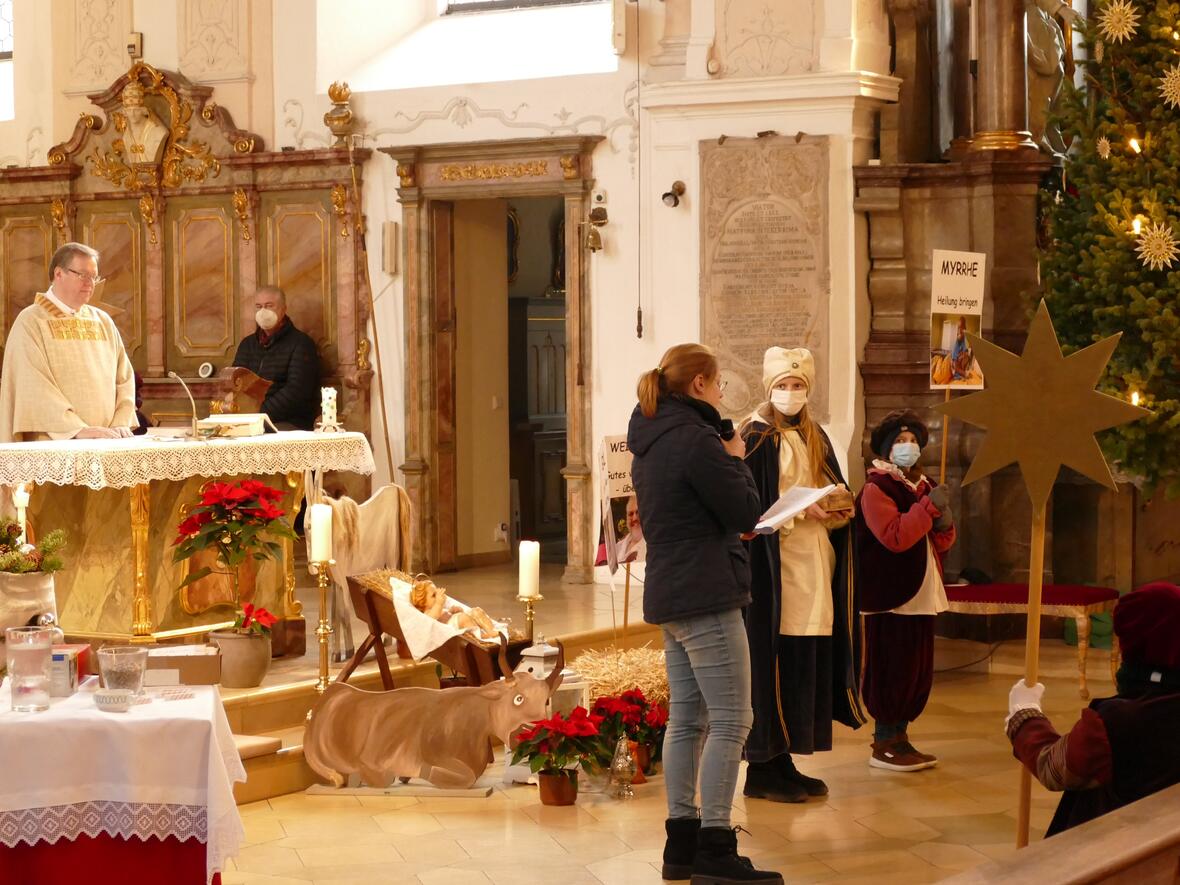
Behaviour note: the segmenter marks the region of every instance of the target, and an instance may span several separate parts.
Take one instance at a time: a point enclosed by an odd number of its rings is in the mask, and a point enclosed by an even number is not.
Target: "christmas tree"
[[[1150,490],[1163,486],[1171,496],[1180,492],[1180,250],[1177,240],[1180,229],[1180,6],[1163,0],[1106,0],[1091,8],[1091,18],[1080,30],[1089,58],[1081,63],[1083,85],[1067,84],[1054,113],[1067,141],[1074,139],[1059,179],[1045,194],[1046,238],[1040,266],[1044,290],[1064,350],[1076,350],[1118,331],[1125,333],[1098,387],[1151,409],[1154,415],[1100,435],[1105,453],[1121,473]]]

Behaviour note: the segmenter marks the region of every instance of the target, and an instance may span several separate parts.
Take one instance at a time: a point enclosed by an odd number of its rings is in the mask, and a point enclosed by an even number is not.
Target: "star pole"
[[[1065,465],[1112,490],[1117,487],[1093,434],[1149,414],[1147,410],[1094,390],[1121,336],[1111,336],[1067,356],[1063,355],[1046,304],[1042,299],[1030,328],[1023,353],[1019,356],[974,335],[966,335],[984,372],[986,389],[939,406],[944,416],[954,417],[987,431],[963,483],[969,484],[1013,463],[1018,463],[1032,506],[1028,607],[1024,680],[1030,688],[1038,682],[1040,620],[1043,578],[1047,502],[1060,468]],[[1016,847],[1028,845],[1031,780],[1029,771],[1021,765]]]

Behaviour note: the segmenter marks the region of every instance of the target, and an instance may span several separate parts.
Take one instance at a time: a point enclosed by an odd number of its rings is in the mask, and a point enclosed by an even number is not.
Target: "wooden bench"
[[[1082,699],[1088,698],[1086,667],[1091,629],[1090,615],[1112,611],[1119,598],[1118,591],[1108,588],[1073,585],[1046,584],[1043,588],[1041,608],[1042,614],[1073,619],[1077,625],[1078,643],[1079,689]],[[974,615],[1028,614],[1028,586],[1024,584],[955,584],[945,586],[950,612]],[[1119,665],[1118,639],[1112,635],[1111,657],[1110,664],[1113,679]]]
[[[379,570],[355,576],[348,576],[346,580],[352,604],[357,616],[367,625],[369,632],[335,681],[345,682],[371,651],[375,652],[384,688],[388,690],[395,688],[382,638],[385,633],[397,640],[398,658],[411,659],[404,636],[395,611],[388,578],[395,576],[412,582],[410,577],[394,570]],[[528,639],[513,631],[509,635],[505,670],[500,658],[500,645],[496,643],[482,643],[469,634],[454,636],[430,653],[430,657],[466,679],[468,685],[477,686],[487,684],[511,672],[519,663],[523,650],[531,644]]]

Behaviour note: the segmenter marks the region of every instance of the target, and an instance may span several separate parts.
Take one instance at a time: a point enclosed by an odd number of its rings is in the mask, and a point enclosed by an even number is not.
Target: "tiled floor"
[[[661,777],[636,789],[636,799],[626,802],[584,792],[572,808],[541,807],[531,785],[498,789],[487,799],[289,795],[241,808],[249,842],[224,877],[225,885],[418,883],[422,885],[536,883],[658,883],[665,811]],[[869,733],[838,727],[835,750],[802,760],[799,767],[828,781],[830,797],[797,806],[736,799],[733,819],[752,833],[741,837],[741,846],[758,864],[780,870],[789,882],[928,883],[1013,852],[1018,773],[1002,730],[1008,691],[1021,669],[1022,643],[1007,643],[998,650],[988,673],[961,670],[939,673],[926,714],[910,729],[917,747],[941,757],[939,768],[912,774],[884,772],[867,767]],[[1060,728],[1075,722],[1081,705],[1074,676],[1074,650],[1058,642],[1042,643],[1046,709]],[[1058,799],[1033,783],[1033,838],[1042,834]],[[1096,696],[1110,693],[1105,652],[1091,654],[1090,679]],[[500,770],[492,768],[488,780],[498,781]]]

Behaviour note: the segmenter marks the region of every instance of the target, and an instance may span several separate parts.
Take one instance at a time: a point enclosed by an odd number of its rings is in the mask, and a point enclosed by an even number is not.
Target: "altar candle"
[[[14,489],[12,495],[13,503],[17,513],[17,521],[19,528],[19,533],[18,544],[23,545],[26,539],[26,512],[30,499],[30,495],[24,484],[19,484]]]
[[[312,562],[329,562],[332,558],[332,508],[327,502],[310,505],[311,558]]]
[[[337,400],[337,393],[335,388],[331,387],[323,387],[321,390],[321,418],[323,424],[337,424],[337,412],[336,408]]]
[[[539,542],[525,540],[520,542],[519,551],[519,587],[518,594],[520,598],[534,597],[539,596]]]

